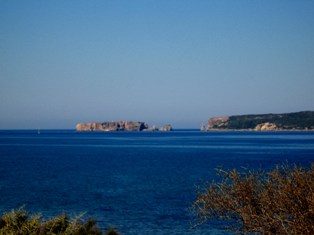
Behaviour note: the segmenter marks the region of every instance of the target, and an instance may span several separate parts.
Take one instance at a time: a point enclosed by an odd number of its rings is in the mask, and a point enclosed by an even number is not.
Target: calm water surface
[[[123,132],[87,133],[63,130],[57,131],[42,130],[40,134],[30,131],[0,131],[0,213],[26,205],[26,209],[35,213],[40,211],[47,217],[57,215],[64,212],[74,215],[84,212],[98,221],[101,227],[114,226],[124,234],[223,234],[219,224],[208,224],[192,229],[193,218],[188,209],[196,197],[195,186],[215,178],[215,168],[220,167],[227,169],[244,167],[268,169],[281,162],[297,163],[308,166],[314,159],[314,132],[275,132],[271,133],[243,132],[213,132],[185,131],[163,132]]]

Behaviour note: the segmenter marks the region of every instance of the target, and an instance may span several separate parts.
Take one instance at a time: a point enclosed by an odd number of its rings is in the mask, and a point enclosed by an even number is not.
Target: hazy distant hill
[[[248,115],[239,115],[226,117],[212,118],[208,119],[208,125],[207,130],[220,129],[233,129],[237,130],[241,129],[260,130],[262,131],[265,130],[314,130],[314,111],[303,111],[301,112],[290,113],[278,114],[270,114]]]

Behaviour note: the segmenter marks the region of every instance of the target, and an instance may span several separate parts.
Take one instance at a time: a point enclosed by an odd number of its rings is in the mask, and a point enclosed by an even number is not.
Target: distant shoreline
[[[185,132],[183,131],[190,132],[254,132],[258,133],[277,132],[313,132],[314,134],[314,130],[304,130],[300,129],[300,130],[295,129],[295,130],[291,129],[281,130],[267,130],[263,131],[251,129],[215,129],[205,130],[203,131],[199,129],[195,128],[179,128],[177,129],[173,129],[172,132]],[[154,133],[152,132],[158,133],[162,133],[164,132],[148,131],[97,131],[89,132],[91,131],[85,132],[79,132],[74,129],[52,129],[48,128],[50,129],[40,129],[41,134],[47,132],[63,132],[84,133],[136,133],[134,132],[141,133]],[[24,132],[33,132],[37,134],[38,134],[38,129],[0,129],[0,132],[15,132],[19,131]]]
[[[258,132],[262,133],[269,132],[314,132],[314,130],[312,129],[308,130],[298,129],[291,129],[273,130],[264,130],[246,129],[209,129],[211,130],[200,131],[203,132]]]

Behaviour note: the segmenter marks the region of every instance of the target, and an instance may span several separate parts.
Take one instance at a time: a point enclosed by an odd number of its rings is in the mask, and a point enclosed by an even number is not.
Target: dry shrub
[[[192,209],[198,220],[197,224],[201,224],[210,219],[223,219],[227,220],[227,228],[237,233],[248,234],[248,233],[269,234],[314,234],[314,163],[308,168],[300,167],[296,165],[290,166],[286,164],[277,167],[269,172],[261,172],[250,171],[240,172],[236,170],[229,171],[217,170],[218,174],[221,178],[221,182],[214,182],[198,190],[198,196],[192,207]]]

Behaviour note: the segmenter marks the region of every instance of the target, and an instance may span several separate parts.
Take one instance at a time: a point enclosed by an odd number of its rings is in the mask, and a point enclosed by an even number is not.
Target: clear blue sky
[[[279,113],[306,110],[314,110],[314,1],[310,0],[164,0],[84,0],[28,1],[0,0],[0,129],[23,128],[74,128],[77,122],[122,120],[145,121],[151,125],[171,123],[176,128],[197,128],[210,117],[240,114]]]

